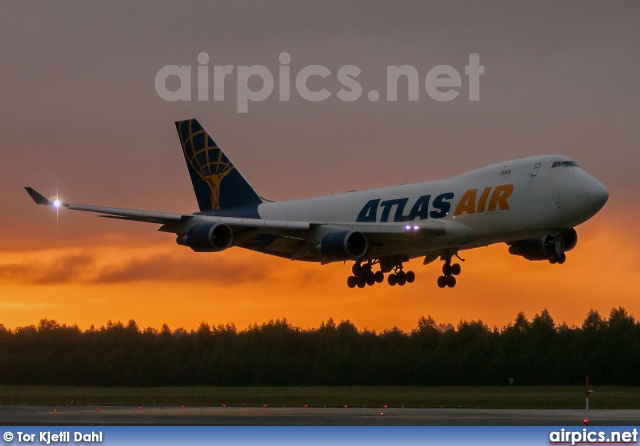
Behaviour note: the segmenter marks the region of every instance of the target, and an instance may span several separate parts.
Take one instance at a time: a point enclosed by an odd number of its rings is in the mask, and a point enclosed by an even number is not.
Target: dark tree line
[[[490,329],[480,321],[462,322],[457,326],[437,324],[431,317],[420,319],[416,328],[408,334],[396,328],[378,333],[366,330],[360,331],[348,321],[335,324],[331,319],[316,329],[302,330],[283,320],[252,326],[240,332],[232,325],[213,327],[202,323],[196,331],[170,330],[165,324],[160,331],[150,328],[141,330],[133,320],[126,324],[109,322],[106,327],[82,331],[76,326],[61,326],[53,320],[42,319],[38,325],[8,330],[0,324],[0,384],[33,385],[166,386],[206,385],[220,386],[269,385],[505,385],[511,377],[516,384],[581,384],[587,372],[591,381],[600,384],[640,385],[640,324],[622,308],[617,308],[605,319],[596,311],[589,312],[581,327],[556,325],[546,309],[529,321],[521,312],[512,323],[501,329]]]

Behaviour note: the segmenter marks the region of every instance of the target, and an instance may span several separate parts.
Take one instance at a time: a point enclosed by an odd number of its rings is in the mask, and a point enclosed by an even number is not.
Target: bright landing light
[[[53,206],[56,208],[59,208],[61,204],[60,200],[59,199],[55,199],[53,202]]]

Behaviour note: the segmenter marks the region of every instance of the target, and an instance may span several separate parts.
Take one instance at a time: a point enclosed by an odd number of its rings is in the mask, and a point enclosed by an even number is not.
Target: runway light
[[[54,409],[53,412],[57,412],[57,409]]]
[[[411,231],[411,225],[406,225],[405,228],[405,230],[409,231],[410,229]]]
[[[344,405],[344,408],[348,408],[348,405]]]
[[[139,406],[139,410],[142,410],[142,406]]]
[[[304,408],[308,408],[308,404],[304,404]]]
[[[269,405],[265,404],[264,403],[263,407],[267,407]]]
[[[387,408],[388,407],[385,403],[385,405],[383,405],[383,408]]]
[[[226,404],[222,404],[222,407],[226,407]]]
[[[183,405],[180,407],[183,409],[186,407]]]
[[[98,406],[97,411],[100,411],[100,407],[99,408]]]
[[[418,225],[414,225],[413,228],[415,231],[419,230],[419,226]]]

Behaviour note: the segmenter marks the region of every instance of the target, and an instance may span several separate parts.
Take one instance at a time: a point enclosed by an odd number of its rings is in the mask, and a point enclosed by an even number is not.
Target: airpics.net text
[[[160,68],[155,77],[155,88],[158,95],[165,101],[191,101],[195,97],[197,101],[209,101],[211,96],[209,89],[213,85],[213,101],[225,101],[225,81],[228,77],[233,80],[235,74],[237,97],[237,113],[248,113],[249,102],[260,102],[269,98],[278,84],[278,100],[284,102],[291,101],[291,91],[292,77],[296,92],[301,99],[312,102],[320,102],[328,99],[334,94],[319,83],[335,74],[330,69],[322,65],[308,65],[300,69],[293,77],[291,71],[291,55],[286,52],[280,53],[277,78],[268,67],[261,65],[241,66],[225,65],[209,66],[210,58],[206,52],[200,52],[197,57],[198,65],[196,71],[189,65],[167,65]],[[447,102],[458,98],[463,85],[461,73],[451,65],[437,65],[430,69],[424,77],[423,84],[428,97],[437,102]],[[391,65],[386,67],[386,100],[390,102],[398,101],[398,85],[401,79],[406,83],[406,97],[408,101],[418,101],[420,97],[420,76],[418,70],[410,65]],[[336,78],[342,87],[334,95],[340,100],[346,102],[358,101],[363,93],[363,87],[357,79],[363,71],[355,65],[343,65],[335,71]],[[480,65],[479,54],[470,52],[468,65],[464,66],[464,72],[468,79],[468,101],[478,101],[480,97],[480,76],[484,74],[484,66]],[[377,89],[370,89],[367,94],[367,99],[373,103],[381,99]],[[313,80],[314,90],[307,84],[311,77],[320,77]],[[174,87],[177,79],[178,88],[171,88],[166,85],[168,80]],[[193,70],[196,78],[193,83]]]

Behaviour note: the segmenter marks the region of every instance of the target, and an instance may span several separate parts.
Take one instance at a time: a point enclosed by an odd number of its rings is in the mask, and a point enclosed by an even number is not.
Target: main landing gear
[[[353,275],[347,278],[347,284],[349,288],[363,288],[366,286],[372,286],[377,283],[382,283],[384,280],[384,274],[382,270],[375,272],[372,271],[372,267],[376,262],[369,261],[365,264],[355,263],[352,268]],[[389,285],[393,286],[397,285],[402,286],[408,283],[414,282],[415,278],[415,273],[412,271],[403,271],[402,263],[399,264],[393,267],[391,272],[388,276],[387,280]]]
[[[384,275],[381,271],[373,272],[372,269],[373,264],[370,260],[368,263],[362,265],[359,263],[355,263],[352,268],[353,275],[348,277],[347,284],[350,289],[355,287],[362,288],[366,286],[372,286],[376,283],[382,283],[384,279]]]
[[[443,275],[438,277],[437,281],[437,285],[441,288],[447,287],[452,288],[456,285],[456,276],[461,273],[461,266],[457,263],[451,264],[451,255],[446,255],[448,256],[444,257],[445,263],[442,268]],[[456,255],[460,260],[464,260],[459,257]]]
[[[353,274],[347,278],[347,284],[349,288],[372,286],[377,283],[381,283],[384,281],[385,273],[388,273],[387,282],[390,286],[403,286],[408,283],[413,283],[416,277],[414,271],[404,271],[403,264],[408,259],[394,258],[381,258],[383,259],[369,260],[365,263],[357,262],[353,264],[352,269]],[[457,263],[452,263],[452,258],[456,257],[461,261],[465,261],[455,252],[452,253],[446,252],[439,257],[445,262],[442,268],[442,275],[437,278],[437,285],[441,288],[451,288],[455,287],[457,281],[456,277],[461,273],[461,266]],[[372,272],[372,267],[377,264],[380,264],[380,271]],[[437,259],[437,255],[432,257],[427,257],[425,264]]]
[[[395,272],[390,273],[388,277],[388,283],[391,287],[396,285],[403,286],[407,283],[413,283],[415,279],[415,273],[412,271],[406,271],[408,272],[403,271],[403,267],[401,263],[392,270]]]

